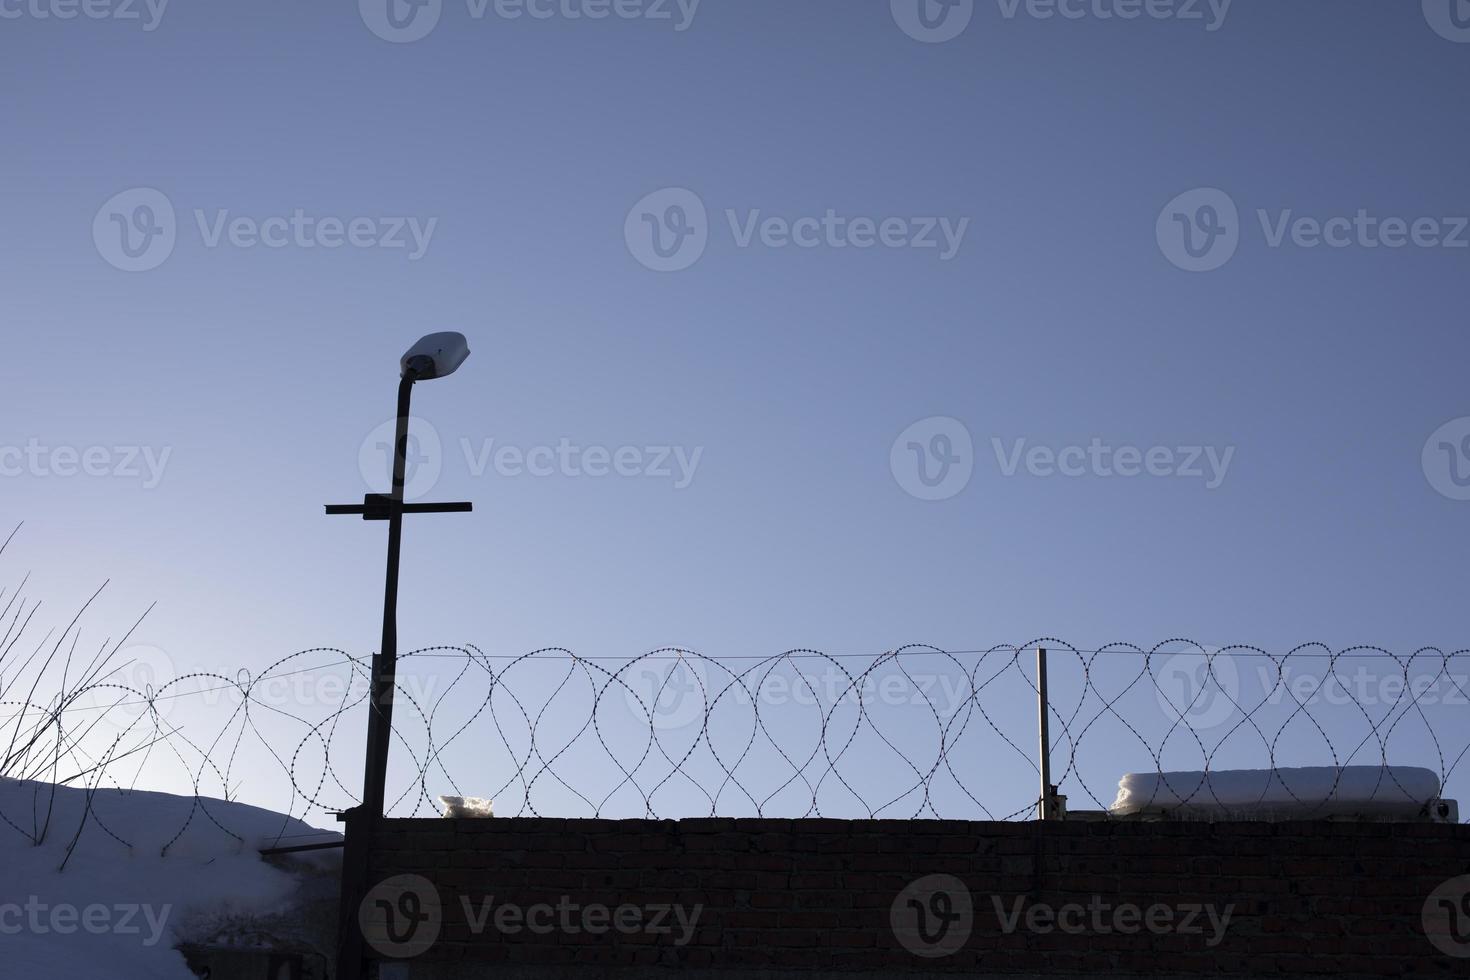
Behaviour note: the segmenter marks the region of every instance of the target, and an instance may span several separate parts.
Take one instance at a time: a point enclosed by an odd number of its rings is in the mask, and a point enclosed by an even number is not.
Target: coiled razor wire
[[[1278,655],[1246,644],[1216,648],[1177,638],[1146,648],[1121,642],[1085,651],[1053,637],[957,652],[918,643],[863,657],[800,648],[761,658],[716,658],[683,648],[662,648],[629,658],[587,658],[560,647],[495,657],[472,645],[427,647],[399,657],[392,734],[389,816],[438,815],[440,794],[494,797],[499,815],[622,817],[755,816],[1013,820],[1035,816],[1039,802],[1035,650],[1049,651],[1051,755],[1056,784],[1107,812],[1104,785],[1126,771],[1157,774],[1175,802],[1226,805],[1209,776],[1222,768],[1277,768],[1286,760],[1334,769],[1333,794],[1299,795],[1281,778],[1301,816],[1328,807],[1347,766],[1378,766],[1381,797],[1426,805],[1398,781],[1390,764],[1433,769],[1448,788],[1470,746],[1470,650],[1419,649],[1404,656],[1380,647],[1303,644]],[[284,814],[275,843],[294,840],[291,818],[323,820],[358,803],[371,659],[318,647],[284,657],[257,674],[190,673],[142,690],[104,679],[49,701],[0,701],[0,721],[11,734],[0,777],[85,788],[89,805],[70,847],[89,820],[122,846],[136,846],[111,828],[100,791],[163,788],[189,798],[188,810],[161,848],[165,854],[196,824],[245,845],[216,801],[242,799]],[[1371,663],[1397,693],[1390,697],[1350,691],[1339,671],[1351,663]],[[0,812],[4,825],[36,841],[35,820]],[[1262,684],[1256,697],[1242,690],[1241,666],[1254,666]],[[282,698],[276,691],[288,677],[307,681],[312,691]],[[1172,785],[1170,772],[1199,771],[1191,785]],[[1324,704],[1317,695],[1334,681],[1345,695]],[[1301,697],[1302,675],[1319,683]]]

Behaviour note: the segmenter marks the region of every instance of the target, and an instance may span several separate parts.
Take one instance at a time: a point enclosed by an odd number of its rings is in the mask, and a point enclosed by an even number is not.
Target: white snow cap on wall
[[[473,797],[439,796],[439,801],[444,809],[443,817],[448,819],[467,818],[493,818],[493,800]]]
[[[1353,766],[1288,768],[1259,770],[1233,770],[1127,774],[1120,780],[1118,796],[1109,810],[1115,815],[1127,815],[1144,811],[1171,810],[1203,814],[1227,812],[1240,816],[1256,811],[1326,815],[1330,814],[1416,812],[1424,803],[1439,796],[1440,782],[1436,772],[1422,768],[1397,766]]]

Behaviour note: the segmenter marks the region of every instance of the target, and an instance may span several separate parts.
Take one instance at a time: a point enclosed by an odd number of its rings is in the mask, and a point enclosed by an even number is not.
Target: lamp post
[[[365,495],[362,505],[326,505],[327,515],[359,515],[366,521],[388,521],[388,539],[381,646],[372,658],[363,801],[339,816],[345,825],[336,980],[358,980],[364,975],[363,943],[356,909],[366,891],[367,864],[373,828],[384,815],[397,660],[397,606],[403,518],[404,514],[466,512],[473,510],[469,502],[434,504],[410,504],[403,502],[412,390],[415,383],[445,377],[457,370],[470,355],[466,338],[458,333],[434,333],[423,338],[401,358],[390,493]]]

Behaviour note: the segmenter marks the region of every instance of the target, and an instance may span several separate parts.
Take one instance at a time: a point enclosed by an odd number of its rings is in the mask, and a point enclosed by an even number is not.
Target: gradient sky
[[[441,475],[425,499],[474,500],[475,514],[414,519],[406,531],[402,645],[473,643],[501,654],[560,644],[587,656],[631,656],[672,643],[718,657],[774,654],[795,647],[874,654],[911,641],[967,650],[1054,634],[1083,647],[1189,636],[1210,644],[1461,646],[1470,506],[1422,455],[1432,432],[1470,414],[1463,293],[1470,247],[1272,247],[1256,214],[1452,220],[1468,214],[1470,44],[1416,2],[1236,0],[1223,23],[1147,18],[1040,18],[981,0],[962,35],[925,44],[901,30],[887,0],[703,0],[685,31],[674,20],[473,17],[463,0],[445,0],[436,28],[413,44],[381,40],[354,4],[169,2],[159,21],[39,18],[47,0],[0,0],[0,119],[5,137],[0,269],[8,359],[0,446],[42,446],[50,463],[0,477],[6,521],[27,521],[6,565],[57,618],[111,578],[90,630],[108,634],[156,599],[139,641],[164,650],[177,671],[256,669],[305,646],[370,653],[378,643],[383,528],[322,515],[321,505],[361,498],[364,441],[391,415],[397,357],[422,332],[463,330],[475,354],[456,377],[419,387],[415,407],[439,436]],[[960,249],[740,247],[724,213],[969,221]],[[1234,448],[1225,478],[1003,475],[991,440],[1006,445]],[[208,246],[195,218],[292,216],[436,221],[427,249]],[[701,454],[693,478],[475,475],[465,453],[510,446],[676,447]],[[1184,272],[1162,250],[1155,226],[1169,201],[1196,188],[1219,188],[1239,207],[1239,251],[1215,272]],[[629,249],[624,228],[640,199],[666,188],[688,188],[708,209],[708,249],[689,269],[653,272]],[[958,420],[973,441],[973,477],[948,500],[917,500],[890,462],[899,433],[932,417]],[[154,188],[177,210],[176,247],[156,269],[122,272],[94,239],[94,222],[112,197]],[[163,477],[55,475],[56,447],[168,451]]]

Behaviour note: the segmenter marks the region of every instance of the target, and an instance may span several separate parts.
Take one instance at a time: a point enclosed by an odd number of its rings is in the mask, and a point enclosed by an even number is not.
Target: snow
[[[445,818],[493,818],[493,801],[488,799],[473,797],[439,796],[439,801],[443,809]]]
[[[233,802],[137,791],[95,790],[88,810],[86,789],[7,779],[0,780],[0,860],[5,886],[0,895],[0,938],[4,951],[3,974],[44,980],[104,975],[114,980],[194,980],[175,944],[209,936],[189,934],[220,921],[291,910],[301,881],[299,875],[261,860],[258,847],[327,841],[338,837],[281,814]],[[301,856],[319,868],[341,861],[339,851],[325,850]]]
[[[1441,782],[1432,770],[1400,766],[1351,766],[1342,768],[1321,767],[1128,774],[1120,780],[1118,796],[1109,811],[1118,816],[1146,811],[1166,810],[1243,817],[1273,812],[1284,816],[1371,815],[1415,815],[1423,804],[1439,795]]]

